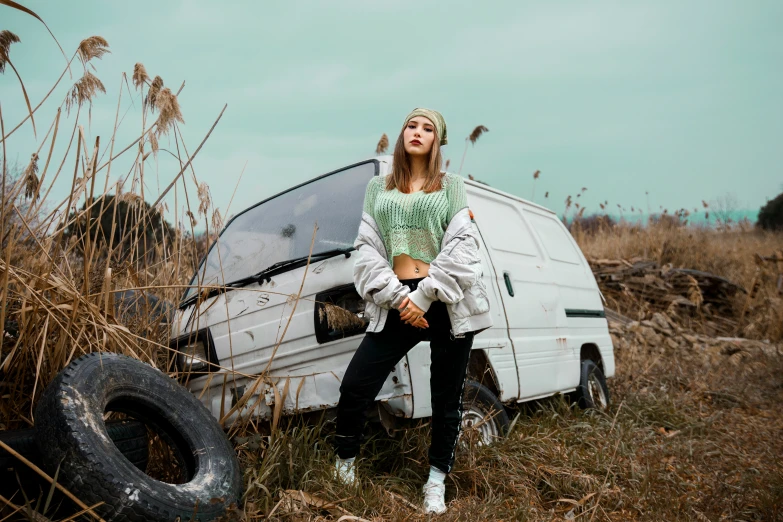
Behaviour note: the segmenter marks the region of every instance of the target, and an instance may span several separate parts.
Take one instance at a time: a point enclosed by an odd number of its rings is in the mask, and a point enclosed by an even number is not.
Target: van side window
[[[582,265],[582,261],[575,247],[572,239],[562,224],[558,222],[556,218],[525,210],[525,215],[532,224],[536,231],[550,258],[554,261],[576,265]]]

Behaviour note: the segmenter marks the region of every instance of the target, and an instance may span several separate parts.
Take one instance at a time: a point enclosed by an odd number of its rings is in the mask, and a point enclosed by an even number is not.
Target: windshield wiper
[[[239,288],[268,279],[271,280],[272,276],[306,265],[309,257],[311,263],[340,255],[344,255],[350,258],[350,252],[356,249],[352,247],[340,248],[303,256],[275,263],[256,274],[227,283],[224,287],[210,289],[203,300],[218,295],[230,288]],[[179,304],[179,309],[185,308],[198,300],[200,294],[197,293]]]
[[[300,266],[304,266],[307,262],[308,258],[313,262],[322,260],[339,255],[344,255],[350,258],[350,252],[355,249],[353,247],[334,249],[310,255],[307,255],[279,262],[269,266],[265,269],[249,278],[245,278],[228,284],[233,286],[241,282],[245,284],[243,280],[249,279],[253,282],[257,282]]]

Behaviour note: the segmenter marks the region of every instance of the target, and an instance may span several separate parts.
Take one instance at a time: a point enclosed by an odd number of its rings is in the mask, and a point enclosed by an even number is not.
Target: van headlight
[[[217,371],[219,363],[217,358],[209,329],[204,329],[197,332],[179,337],[171,341],[170,345],[177,372],[186,374],[191,373],[207,373],[213,371]]]
[[[207,356],[204,344],[200,339],[195,342],[186,344],[185,346],[180,346],[178,351],[183,353],[178,353],[178,366],[181,371],[200,371],[207,368]]]

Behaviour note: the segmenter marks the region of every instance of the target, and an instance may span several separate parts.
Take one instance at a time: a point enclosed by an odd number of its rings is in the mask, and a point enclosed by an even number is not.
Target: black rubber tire
[[[497,435],[494,437],[502,437],[506,435],[510,424],[510,420],[504,406],[493,392],[483,385],[475,381],[469,379],[465,381],[462,405],[462,422],[464,423],[469,415],[471,415],[471,409],[478,416],[484,417],[492,412],[493,416],[485,422],[492,424],[486,427]]]
[[[135,359],[111,353],[92,353],[77,359],[62,371],[45,391],[36,408],[37,442],[46,469],[52,473],[59,464],[61,481],[87,505],[105,502],[97,511],[107,520],[169,522],[179,517],[183,520],[209,521],[221,516],[230,505],[237,502],[242,492],[242,481],[236,455],[224,432],[209,411],[186,389],[161,372]],[[179,448],[187,461],[188,481],[183,484],[170,484],[155,480],[131,465],[108,439],[101,417],[106,410],[125,413],[164,434]]]
[[[598,409],[602,411],[608,410],[610,403],[610,398],[609,391],[604,374],[598,365],[592,359],[585,359],[581,361],[580,378],[580,383],[573,395],[573,399],[581,409]],[[605,405],[597,404],[590,392],[589,385],[591,375],[603,393],[605,398]]]
[[[106,421],[106,429],[109,437],[125,457],[135,466],[142,471],[146,469],[148,458],[148,440],[146,427],[143,423],[136,421],[123,421]],[[0,432],[0,439],[14,450],[33,463],[40,466],[42,461],[36,442],[36,428]],[[0,475],[10,468],[16,468],[20,466],[28,467],[17,458],[0,447]]]

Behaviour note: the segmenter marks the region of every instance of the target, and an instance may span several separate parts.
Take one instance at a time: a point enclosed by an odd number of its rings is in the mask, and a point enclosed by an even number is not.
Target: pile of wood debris
[[[614,312],[610,316],[608,312],[609,329],[617,357],[627,357],[630,352],[642,352],[656,354],[675,354],[679,357],[690,355],[711,359],[718,365],[727,355],[736,364],[753,355],[761,355],[765,357],[780,357],[783,353],[783,345],[757,340],[735,337],[713,336],[701,334],[680,326],[664,313],[654,312],[649,320],[635,321]]]
[[[735,305],[737,293],[748,294],[746,289],[725,278],[709,273],[691,269],[675,268],[670,264],[660,266],[657,262],[638,258],[626,260],[593,259],[589,262],[600,289],[607,301],[606,306],[634,319],[646,319],[656,312],[664,312],[682,325],[709,335],[729,335],[737,330]]]

